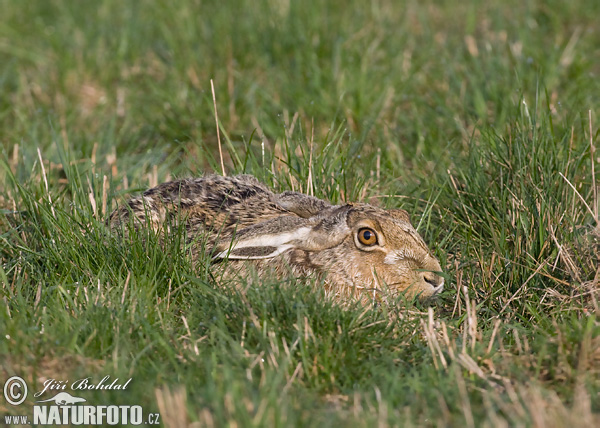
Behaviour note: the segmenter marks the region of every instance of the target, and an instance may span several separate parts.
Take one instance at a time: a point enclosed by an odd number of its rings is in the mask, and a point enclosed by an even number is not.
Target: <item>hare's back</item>
[[[183,209],[195,206],[200,206],[217,211],[226,211],[231,207],[252,199],[268,201],[273,199],[273,193],[252,176],[244,175],[232,177],[225,177],[214,175],[204,176],[204,177],[184,179],[165,183],[144,192],[143,196],[157,202],[174,204]]]
[[[210,175],[202,177],[178,180],[163,184],[144,192],[143,197],[163,206],[169,211],[176,212],[186,219],[189,227],[196,229],[204,225],[242,228],[254,224],[277,217],[286,212],[275,200],[275,195],[253,176],[243,175],[228,177]]]

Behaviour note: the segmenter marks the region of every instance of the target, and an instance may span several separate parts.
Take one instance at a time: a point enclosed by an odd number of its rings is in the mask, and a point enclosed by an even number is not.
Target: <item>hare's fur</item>
[[[334,205],[314,197],[295,192],[274,193],[252,176],[246,175],[227,177],[211,175],[203,177],[169,182],[148,190],[111,214],[112,229],[127,232],[128,227],[140,228],[148,225],[158,231],[166,225],[183,224],[189,240],[203,236],[204,244],[192,243],[192,254],[197,258],[203,250],[211,251],[212,260],[230,259],[226,266],[225,276],[241,273],[244,277],[252,265],[259,275],[273,273],[280,278],[287,275],[323,278],[328,291],[340,297],[353,295],[365,300],[391,296],[401,293],[426,298],[436,294],[443,288],[440,265],[411,224],[406,211],[397,209],[386,210],[370,205],[361,203]],[[375,232],[377,244],[364,245],[357,235],[364,230]]]

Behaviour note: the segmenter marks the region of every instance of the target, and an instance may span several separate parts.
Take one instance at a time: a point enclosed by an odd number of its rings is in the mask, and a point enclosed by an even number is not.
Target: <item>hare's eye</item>
[[[367,246],[371,246],[377,244],[377,236],[374,230],[370,228],[361,228],[358,232],[358,240],[363,244]]]

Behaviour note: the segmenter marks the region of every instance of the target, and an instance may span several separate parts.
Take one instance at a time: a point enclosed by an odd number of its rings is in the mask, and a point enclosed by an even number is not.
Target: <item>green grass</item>
[[[0,381],[19,374],[37,392],[45,379],[134,378],[126,391],[91,391],[80,394],[92,404],[141,404],[146,412],[160,412],[164,426],[422,426],[597,426],[600,422],[600,330],[598,302],[600,246],[599,205],[598,104],[600,97],[600,2],[589,1],[358,2],[200,1],[0,2],[0,327]],[[210,79],[214,82],[226,173],[251,173],[278,191],[312,189],[315,195],[335,202],[359,200],[408,210],[424,239],[440,259],[447,276],[447,289],[432,306],[342,307],[326,299],[317,284],[264,279],[260,287],[236,288],[213,279],[208,262],[195,267],[180,245],[182,234],[172,233],[161,248],[150,234],[124,244],[104,227],[108,213],[129,196],[167,179],[221,170]],[[35,399],[31,397],[19,408],[0,400],[0,415],[28,413]]]

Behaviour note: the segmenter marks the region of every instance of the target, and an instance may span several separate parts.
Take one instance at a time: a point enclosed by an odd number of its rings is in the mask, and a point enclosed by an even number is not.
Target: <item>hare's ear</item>
[[[329,203],[320,199],[300,193],[287,191],[275,196],[277,204],[283,208],[303,218],[309,218],[318,215],[323,211],[332,207]]]
[[[277,218],[248,227],[238,231],[234,239],[223,240],[216,245],[214,259],[228,258],[233,259],[244,259],[248,260],[273,258],[290,249],[297,249],[305,251],[319,251],[339,245],[349,234],[350,230],[346,223],[347,210],[345,206],[332,211],[328,210],[327,215],[309,219],[287,216]]]

